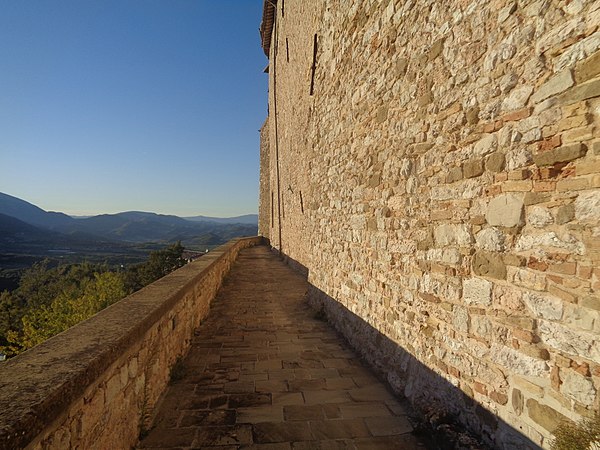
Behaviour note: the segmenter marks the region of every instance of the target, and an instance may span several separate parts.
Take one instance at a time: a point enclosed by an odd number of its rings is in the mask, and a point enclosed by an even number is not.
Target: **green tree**
[[[86,278],[78,286],[72,285],[57,295],[50,305],[43,305],[38,308],[32,308],[22,318],[22,332],[13,332],[8,334],[13,348],[21,350],[25,350],[34,346],[90,317],[125,296],[126,292],[123,278],[120,274],[111,272],[95,273],[93,278]]]

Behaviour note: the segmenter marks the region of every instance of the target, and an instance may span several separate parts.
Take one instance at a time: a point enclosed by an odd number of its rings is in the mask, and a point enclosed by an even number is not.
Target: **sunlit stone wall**
[[[553,431],[562,419],[580,420],[598,410],[600,382],[600,90],[600,2],[579,0],[567,1],[367,1],[279,0],[272,38],[269,73],[269,182],[275,198],[273,208],[261,210],[261,223],[268,222],[272,245],[309,269],[309,281],[315,286],[314,303],[322,303],[331,318],[367,355],[386,370],[390,383],[419,406],[439,404],[447,409],[472,430],[497,447],[521,447],[519,434],[547,448]],[[369,326],[402,350],[397,353],[383,352]],[[356,314],[365,326],[348,329],[344,310]],[[427,370],[416,371],[409,358],[417,359]],[[454,387],[455,391],[438,388],[445,383]]]

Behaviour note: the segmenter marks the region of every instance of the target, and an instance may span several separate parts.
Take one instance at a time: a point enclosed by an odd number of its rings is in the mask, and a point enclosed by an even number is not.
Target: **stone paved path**
[[[307,283],[263,246],[243,250],[213,304],[210,315],[196,332],[191,350],[184,360],[179,379],[172,382],[149,433],[140,443],[139,448],[264,449],[274,450],[335,449],[425,449],[411,433],[412,427],[404,415],[402,407],[327,324],[316,319],[314,313],[304,301]]]

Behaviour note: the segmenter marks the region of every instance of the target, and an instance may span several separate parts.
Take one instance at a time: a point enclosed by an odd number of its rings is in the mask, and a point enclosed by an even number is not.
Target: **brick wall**
[[[600,3],[580,1],[359,1],[289,0],[278,2],[276,21],[272,34],[269,75],[269,181],[275,204],[261,220],[270,224],[271,245],[308,268],[314,302],[324,305],[342,331],[349,320],[344,314],[354,314],[427,368],[430,374],[415,380],[416,371],[380,351],[366,331],[358,346],[385,367],[391,384],[418,404],[437,402],[451,409],[462,422],[492,444],[508,448],[523,435],[539,446],[549,447],[552,432],[562,419],[578,420],[598,410],[600,382],[600,138]],[[466,401],[439,388],[441,382],[454,386]],[[352,327],[354,341],[361,329]],[[487,421],[489,411],[498,421]]]

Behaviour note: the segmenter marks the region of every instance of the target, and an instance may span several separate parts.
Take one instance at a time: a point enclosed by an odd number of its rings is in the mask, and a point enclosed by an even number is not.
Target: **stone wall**
[[[93,317],[22,354],[0,365],[0,449],[30,448],[35,449],[97,448],[102,449],[130,449],[137,443],[140,433],[150,424],[154,408],[169,381],[171,368],[188,349],[195,329],[207,314],[212,300],[240,249],[262,243],[262,238],[245,238],[232,241],[102,311]]]
[[[271,205],[272,189],[269,182],[270,172],[270,158],[268,132],[269,132],[268,121],[267,119],[260,130],[260,178],[259,201],[259,213],[258,234],[267,238],[269,238],[270,229]]]
[[[418,405],[441,404],[490,444],[500,447],[550,446],[552,432],[562,419],[578,420],[598,410],[600,398],[600,150],[600,3],[587,1],[464,1],[290,0],[278,3],[270,50],[269,105],[270,186],[276,203],[268,212],[272,245],[308,269],[315,303],[321,304],[340,329],[387,372],[390,383]],[[395,345],[400,352],[381,353],[381,337]],[[348,317],[359,317],[362,327]]]

